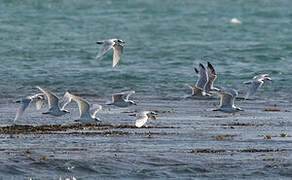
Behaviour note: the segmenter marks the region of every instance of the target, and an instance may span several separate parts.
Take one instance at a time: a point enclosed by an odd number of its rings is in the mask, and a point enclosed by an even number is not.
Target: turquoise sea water
[[[3,0],[0,4],[0,126],[12,125],[17,107],[12,101],[37,92],[36,85],[46,88],[61,96],[68,90],[83,97],[92,103],[102,104],[111,99],[111,94],[127,90],[136,90],[134,98],[139,105],[129,110],[157,109],[162,110],[175,110],[174,114],[161,115],[156,125],[163,126],[177,126],[180,130],[175,130],[178,135],[161,136],[151,139],[139,136],[112,136],[108,137],[94,136],[23,135],[20,139],[13,139],[6,135],[1,135],[0,148],[0,176],[14,178],[25,177],[50,178],[80,177],[85,179],[99,177],[134,179],[139,178],[180,178],[196,177],[201,178],[248,178],[252,177],[281,178],[291,177],[292,162],[291,157],[292,144],[289,136],[283,139],[278,137],[268,142],[262,138],[267,134],[277,136],[281,133],[291,133],[292,122],[290,118],[292,75],[292,35],[292,2],[288,0],[234,0],[196,0],[173,0],[159,1],[155,0],[103,1],[88,0],[84,1],[72,0],[29,1],[11,0]],[[210,109],[220,100],[206,101],[181,100],[190,90],[183,84],[195,82],[196,78],[192,68],[201,63],[206,64],[207,60],[213,64],[218,74],[216,85],[222,87],[233,88],[239,91],[241,97],[248,91],[243,82],[260,73],[268,73],[274,81],[264,85],[259,91],[257,100],[246,102],[237,102],[247,111],[238,115],[217,118]],[[253,148],[268,149],[280,148],[289,150],[285,154],[268,154],[266,159],[263,154],[243,154],[236,156],[211,154],[195,155],[187,153],[192,149],[198,148],[245,149]],[[117,67],[112,69],[112,51],[99,60],[94,59],[100,47],[94,41],[118,37],[126,42],[124,53]],[[76,106],[72,105],[72,115],[58,118],[43,116],[32,108],[28,110],[18,124],[70,124],[78,114]],[[232,122],[242,121],[248,123],[261,123],[268,124],[266,128],[256,127],[240,128],[230,132],[237,135],[234,139],[218,142],[213,136],[230,133],[220,125]],[[135,119],[119,112],[130,109],[118,110],[108,113],[102,112],[101,117],[106,123],[120,124],[133,124]],[[47,164],[35,165],[23,157],[16,156],[27,149],[44,155],[54,154]],[[264,112],[263,109],[273,107],[280,108],[282,112]],[[243,24],[232,24],[228,22],[233,18],[239,19]],[[81,152],[69,151],[76,146],[87,150]],[[120,156],[119,161],[112,159],[113,154]],[[276,161],[262,161],[272,157]],[[78,167],[69,170],[69,166]],[[43,174],[37,174],[39,168]],[[272,171],[267,170],[271,165]]]

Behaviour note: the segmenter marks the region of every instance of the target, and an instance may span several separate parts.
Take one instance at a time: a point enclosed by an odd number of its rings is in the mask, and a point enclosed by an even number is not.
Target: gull
[[[122,40],[118,39],[107,39],[109,40],[97,41],[95,42],[98,44],[103,44],[103,45],[96,57],[96,59],[100,58],[101,57],[105,54],[111,49],[113,48],[114,53],[113,54],[113,68],[115,67],[121,57],[123,53],[123,44],[125,44],[126,43]]]
[[[192,89],[192,96],[201,95],[199,96],[204,96],[209,95],[204,92],[204,87],[208,80],[208,77],[207,72],[204,66],[200,62],[199,66],[199,70],[196,68],[194,68],[194,70],[196,73],[198,77],[197,81],[195,85],[195,86],[187,84],[185,85],[188,87]]]
[[[272,80],[269,76],[269,74],[263,74],[255,76],[254,76],[252,80],[246,81],[245,80],[244,84],[251,84],[251,85],[245,97],[245,99],[249,99],[249,97],[254,95],[259,87],[260,87],[267,81],[272,81]]]
[[[51,92],[45,89],[38,86],[35,87],[37,88],[41,91],[46,95],[48,101],[49,109],[47,112],[43,112],[42,114],[49,114],[55,116],[61,116],[66,114],[70,112],[64,109],[65,108],[64,104],[60,109],[59,102],[59,98]],[[65,105],[67,104],[65,101]]]
[[[70,92],[66,92],[64,96],[66,99],[67,104],[66,105],[73,99],[78,105],[79,110],[80,114],[80,116],[78,120],[74,120],[85,124],[89,124],[98,122],[102,121],[100,119],[96,117],[97,112],[99,112],[102,108],[102,106],[98,105],[96,106],[98,107],[94,112],[92,115],[90,112],[90,106],[88,102],[80,97],[69,93]]]
[[[23,114],[25,110],[29,105],[29,104],[34,103],[36,104],[36,109],[39,110],[40,110],[40,109],[44,102],[44,94],[36,94],[32,96],[27,96],[26,98],[22,98],[22,99],[16,101],[16,103],[21,103],[20,107],[19,107],[15,117],[14,122],[20,119],[20,118]]]
[[[225,89],[227,90],[222,91],[224,90],[214,91],[214,92],[221,96],[220,103],[220,107],[212,111],[221,111],[229,113],[231,113],[239,111],[244,111],[240,108],[235,106],[234,103],[236,96],[238,96],[238,92],[236,90],[232,89]]]
[[[115,94],[112,95],[112,102],[106,104],[109,105],[114,105],[118,107],[127,107],[131,105],[136,105],[136,104],[133,100],[129,100],[129,98],[133,93],[134,95],[135,91],[125,91],[127,92],[123,92]]]
[[[138,118],[135,123],[135,126],[139,128],[146,124],[148,120],[148,119],[155,120],[156,120],[155,114],[156,116],[157,114],[155,112],[151,111],[143,111],[138,114]]]
[[[204,84],[204,89],[205,93],[209,93],[211,91],[219,91],[219,89],[214,87],[213,85],[217,77],[217,76],[216,72],[214,68],[210,62],[207,62],[208,66],[207,71],[208,78],[206,79],[208,79],[205,85]]]

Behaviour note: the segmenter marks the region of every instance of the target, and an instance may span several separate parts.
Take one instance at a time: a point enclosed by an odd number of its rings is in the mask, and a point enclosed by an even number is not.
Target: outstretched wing
[[[113,66],[114,68],[119,61],[123,53],[123,46],[119,44],[116,43],[113,47],[114,51],[113,56]]]
[[[79,109],[80,114],[80,118],[85,118],[90,117],[90,111],[89,113],[90,107],[90,106],[88,102],[80,97],[76,96],[71,94],[72,99],[77,102]]]
[[[208,92],[213,88],[214,81],[215,81],[217,77],[216,72],[214,68],[210,62],[208,62],[208,68],[207,68],[208,70],[207,74],[208,76],[207,81],[204,87],[205,91]]]
[[[40,110],[43,104],[44,104],[45,99],[44,95],[45,96],[44,94],[40,93],[41,94],[36,94],[32,96],[28,97],[31,99],[31,103],[35,103],[36,105],[36,109],[39,110]]]
[[[144,111],[138,114],[138,116],[139,116],[135,123],[135,126],[139,128],[146,124],[146,123],[148,119],[147,113],[149,113]]]
[[[213,91],[216,93],[220,95],[221,96],[220,103],[220,107],[231,107],[235,104],[234,103],[235,96],[233,96],[237,94],[232,93],[231,90],[223,91],[224,90],[220,90],[218,91]]]
[[[21,101],[21,105],[20,105],[16,114],[16,116],[14,120],[14,122],[20,119],[20,118],[23,114],[26,108],[27,108],[31,101],[31,99],[27,98],[29,99],[22,99]]]
[[[103,45],[100,50],[98,54],[96,55],[96,59],[100,58],[101,57],[105,54],[112,48],[113,48],[114,42],[111,40],[105,40],[104,42],[103,40]]]
[[[184,84],[191,89],[192,89],[192,95],[202,95],[203,90],[195,86],[187,84]]]
[[[261,87],[261,86],[263,83],[263,81],[253,81],[251,84],[249,89],[246,95],[245,99],[248,99],[249,97],[254,95],[259,87]]]
[[[204,66],[200,63],[199,66],[199,74],[198,79],[196,83],[196,87],[198,87],[202,89],[204,89],[204,87],[208,79],[206,70]]]
[[[54,109],[59,107],[58,103],[59,101],[58,97],[51,92],[45,89],[38,86],[35,86],[40,90],[47,96],[49,107],[49,109]]]
[[[96,114],[102,109],[102,106],[100,105],[93,105],[98,107],[93,107],[96,108],[94,112],[93,113],[93,117],[96,118]]]
[[[126,100],[128,100],[131,95],[135,93],[135,91],[127,91],[123,92],[123,98]]]
[[[39,110],[40,110],[42,106],[44,103],[44,99],[39,99],[41,100],[37,100],[36,103],[36,109]]]
[[[62,106],[61,104],[61,109],[65,109],[65,108],[72,100],[72,95],[68,92],[66,92],[63,97]]]
[[[124,101],[123,97],[124,95],[124,93],[117,93],[112,95],[112,100],[113,102],[117,102]]]

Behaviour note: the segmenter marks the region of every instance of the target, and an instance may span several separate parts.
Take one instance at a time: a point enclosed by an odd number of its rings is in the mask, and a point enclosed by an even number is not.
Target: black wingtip
[[[197,68],[194,68],[194,70],[198,75],[199,73],[199,72]]]
[[[216,74],[216,72],[214,68],[210,62],[207,62],[208,66],[208,68],[214,73],[212,74]]]
[[[200,63],[199,65],[201,68],[205,69],[204,65]]]

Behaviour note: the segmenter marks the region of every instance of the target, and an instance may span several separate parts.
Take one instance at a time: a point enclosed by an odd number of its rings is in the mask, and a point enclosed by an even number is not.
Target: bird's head
[[[95,118],[93,119],[97,122],[101,122],[101,119],[99,118]]]
[[[125,41],[121,40],[122,39],[119,39],[115,40],[116,43],[121,44],[125,44]]]
[[[239,111],[244,111],[244,110],[238,107],[236,107],[236,110]]]
[[[62,109],[62,112],[66,113],[66,114],[71,112],[67,111],[69,110]]]
[[[269,77],[265,77],[264,80],[265,81],[271,81],[273,80]]]
[[[128,102],[132,105],[137,105],[136,102],[135,102],[132,100],[128,100]]]

